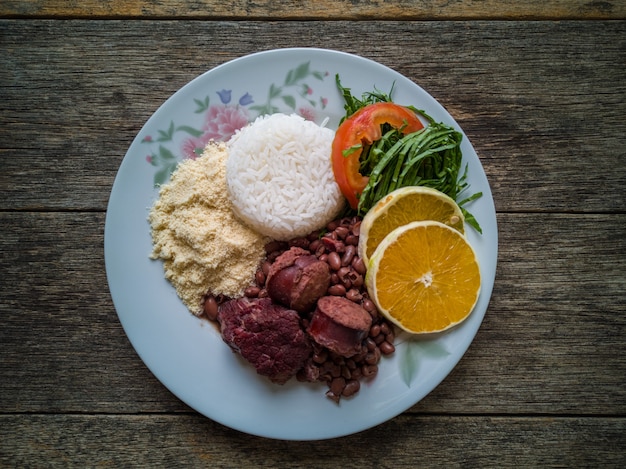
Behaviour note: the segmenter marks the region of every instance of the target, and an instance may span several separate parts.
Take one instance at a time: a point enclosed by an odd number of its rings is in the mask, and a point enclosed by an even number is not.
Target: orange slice
[[[414,221],[435,220],[450,226],[464,234],[464,217],[459,207],[454,200],[442,192],[428,187],[418,186],[409,186],[395,190],[376,203],[367,213],[364,217],[361,224],[358,250],[359,254],[366,264],[376,248],[388,234],[396,228]]]
[[[382,314],[403,330],[415,334],[441,332],[465,320],[474,308],[480,292],[481,280],[478,262],[474,251],[463,235],[453,228],[436,221],[420,221],[407,224],[392,231],[380,244],[372,255],[366,276],[366,285],[371,298]]]

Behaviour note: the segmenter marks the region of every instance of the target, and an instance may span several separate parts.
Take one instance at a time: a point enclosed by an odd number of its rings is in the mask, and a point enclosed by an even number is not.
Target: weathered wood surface
[[[331,467],[354,469],[370,468],[465,467],[619,467],[624,461],[619,449],[612,449],[606,441],[619,445],[626,443],[623,418],[592,419],[576,417],[456,416],[401,416],[374,429],[328,442],[292,442],[269,440],[244,435],[196,415],[113,416],[103,415],[30,415],[22,417],[0,415],[0,462],[9,467],[50,467],[51,463],[59,467],[201,467],[325,469]],[[7,441],[18,442],[22,451],[9,459],[2,453]],[[580,451],[593,446],[594,451]]]
[[[11,17],[116,18],[184,18],[217,19],[350,19],[354,20],[369,19],[381,20],[450,19],[620,19],[626,18],[626,3],[622,0],[595,1],[591,0],[534,0],[521,2],[509,0],[486,0],[477,2],[470,0],[447,1],[441,0],[308,0],[301,1],[287,0],[270,0],[260,1],[236,0],[227,2],[214,0],[197,0],[192,2],[181,0],[152,1],[148,0],[110,0],[105,2],[97,0],[70,1],[64,0],[4,0],[0,6],[0,16]]]
[[[500,233],[500,258],[497,280],[489,310],[472,346],[460,364],[439,388],[414,408],[415,412],[490,414],[565,414],[611,416],[626,414],[626,390],[623,385],[626,374],[625,340],[626,268],[626,214],[501,214],[498,218]],[[0,349],[1,353],[0,409],[7,412],[89,412],[93,413],[174,412],[189,410],[152,378],[126,339],[108,294],[102,249],[105,214],[78,212],[0,212],[1,226],[9,228],[2,241],[3,303]],[[563,227],[575,227],[576,235],[564,235]]]
[[[0,208],[105,210],[111,185],[126,150],[147,119],[173,93],[196,76],[221,63],[255,51],[299,45],[330,48],[356,53],[390,66],[419,84],[442,103],[464,129],[484,164],[494,192],[497,211],[620,211],[626,206],[626,192],[622,190],[626,175],[621,142],[626,130],[626,22],[387,22],[253,23],[84,21],[1,21],[3,66],[0,72],[2,98],[0,102],[0,151],[5,152],[0,180]]]
[[[543,22],[511,21],[272,22],[32,20],[0,20],[0,227],[0,318],[0,466],[98,466],[321,467],[331,461],[338,467],[511,466],[623,467],[626,462],[623,446],[626,441],[626,155],[622,141],[626,131],[626,23],[621,21]],[[427,397],[404,414],[376,428],[334,441],[307,443],[276,442],[242,435],[196,414],[167,391],[145,367],[125,337],[108,293],[103,259],[103,233],[106,205],[115,174],[132,139],[162,102],[195,76],[225,61],[258,50],[302,45],[332,48],[360,54],[391,66],[425,88],[449,110],[468,134],[490,179],[498,215],[500,247],[497,277],[490,308],[471,348],[447,379]]]

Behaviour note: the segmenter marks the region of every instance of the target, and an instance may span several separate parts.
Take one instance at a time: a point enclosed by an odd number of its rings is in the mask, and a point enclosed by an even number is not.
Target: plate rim
[[[116,201],[114,193],[119,187],[118,178],[127,159],[139,141],[142,133],[156,118],[157,114],[170,105],[181,96],[183,91],[208,78],[214,73],[227,69],[235,64],[268,56],[285,54],[310,53],[325,55],[330,54],[334,56],[360,61],[364,64],[380,68],[385,72],[392,72],[396,77],[400,77],[424,93],[440,106],[463,134],[474,154],[486,180],[486,176],[479,158],[464,132],[445,108],[419,85],[395,70],[371,59],[343,51],[313,47],[290,47],[259,51],[232,59],[216,66],[195,77],[179,89],[163,102],[146,121],[131,143],[121,163],[112,186],[105,219],[104,237],[105,265],[110,294],[118,317],[133,348],[153,375],[180,400],[206,417],[236,430],[263,437],[287,440],[315,440],[340,437],[369,429],[395,417],[417,403],[440,385],[463,357],[473,342],[477,332],[483,321],[491,299],[496,272],[498,253],[498,234],[494,203],[489,184],[487,180],[489,207],[493,213],[495,244],[493,248],[493,271],[486,288],[482,288],[481,294],[487,294],[486,303],[467,345],[443,377],[424,393],[417,396],[414,402],[400,409],[396,409],[384,418],[373,420],[366,425],[346,431],[309,434],[280,436],[249,428],[243,423],[233,422],[207,414],[188,402],[170,387],[148,363],[141,352],[141,343],[129,334],[113,291],[109,260],[112,247],[111,233],[112,227],[111,222]],[[316,398],[325,399],[322,394]],[[354,398],[358,400],[358,395]]]

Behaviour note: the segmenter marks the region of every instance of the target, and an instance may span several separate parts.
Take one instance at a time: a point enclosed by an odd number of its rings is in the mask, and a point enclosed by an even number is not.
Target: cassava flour
[[[245,288],[253,281],[255,273],[265,254],[264,247],[267,239],[238,221],[233,213],[226,186],[225,169],[228,156],[227,147],[222,143],[210,142],[199,159],[182,161],[173,173],[169,182],[160,188],[159,197],[150,211],[148,219],[152,229],[153,249],[150,258],[163,260],[166,279],[172,283],[182,301],[193,314],[201,314],[204,295],[208,292],[234,297],[241,296]]]

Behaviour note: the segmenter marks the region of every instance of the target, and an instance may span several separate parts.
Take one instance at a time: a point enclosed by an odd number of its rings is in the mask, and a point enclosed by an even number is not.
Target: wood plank
[[[0,177],[0,210],[104,210],[117,169],[132,140],[152,113],[179,88],[206,70],[246,53],[299,44],[355,52],[392,67],[425,88],[449,110],[466,132],[481,158],[491,184],[498,211],[622,212],[626,202],[626,167],[621,136],[626,134],[626,67],[626,22],[291,22],[105,21],[0,21],[3,66],[0,70],[0,153],[4,165]]]
[[[504,416],[500,417],[426,416],[403,416],[364,432],[334,440],[297,442],[279,441],[243,435],[196,415],[169,416],[165,415],[112,416],[106,415],[2,415],[0,419],[0,465],[15,467],[206,467],[232,468],[251,467],[327,468],[330,460],[334,467],[359,469],[365,467],[398,468],[433,467],[623,467],[625,462],[626,422],[623,418],[560,418]]]
[[[467,0],[456,2],[409,0],[385,1],[381,0],[353,1],[307,0],[298,2],[291,0],[254,1],[238,0],[227,2],[212,0],[198,0],[191,2],[172,0],[155,2],[147,0],[112,0],[105,2],[90,0],[79,2],[69,2],[62,0],[40,0],[36,1],[6,0],[0,6],[0,16],[10,17],[117,18],[121,17],[134,18],[147,17],[221,19],[335,19],[352,20],[373,19],[377,20],[420,19],[556,19],[623,19],[626,15],[626,4],[618,0],[601,1],[573,0],[558,0],[517,2],[513,1],[489,0],[478,2]]]
[[[450,376],[411,411],[420,413],[497,414],[570,414],[596,416],[624,415],[626,411],[626,267],[626,215],[582,214],[499,214],[500,256],[494,293],[484,323],[470,349]],[[119,413],[150,412],[182,412],[190,410],[156,381],[133,350],[123,332],[108,293],[102,248],[104,213],[58,213],[0,212],[0,222],[4,235],[0,239],[0,266],[3,297],[0,308],[3,325],[0,331],[0,412]]]
[[[2,273],[2,303],[0,310],[6,326],[0,332],[0,369],[1,383],[0,409],[4,412],[22,412],[34,408],[51,412],[77,412],[102,409],[117,409],[121,412],[134,412],[138,410],[178,411],[187,409],[158,382],[141,362],[124,333],[111,301],[105,272],[103,246],[104,213],[0,213],[3,235],[0,247],[0,269]]]

